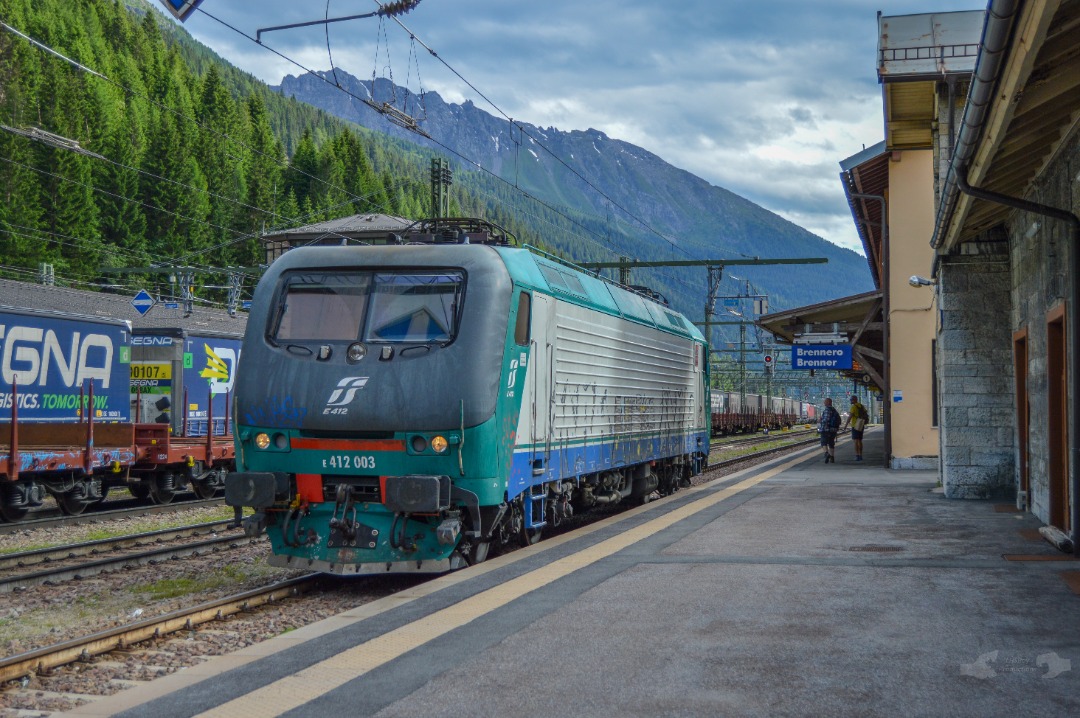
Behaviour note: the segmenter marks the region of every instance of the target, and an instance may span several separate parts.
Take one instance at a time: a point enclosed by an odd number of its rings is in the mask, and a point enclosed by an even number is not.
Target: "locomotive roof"
[[[700,341],[705,340],[699,329],[679,313],[640,293],[597,277],[551,257],[543,256],[532,248],[462,244],[391,245],[335,247],[305,247],[292,250],[273,263],[262,281],[272,281],[283,272],[308,268],[331,269],[348,267],[351,261],[361,261],[372,266],[459,266],[466,269],[483,268],[507,271],[515,281],[567,301]]]
[[[561,299],[633,321],[701,341],[705,338],[697,327],[675,310],[636,289],[603,279],[549,255],[545,255],[533,248],[515,248],[501,247],[496,250],[502,255],[511,274],[516,280],[547,292]]]
[[[223,311],[196,307],[190,317],[184,317],[182,311],[165,309],[162,305],[155,305],[145,316],[140,316],[131,303],[132,296],[97,292],[0,279],[0,304],[17,308],[36,309],[86,317],[129,321],[133,329],[181,329],[190,334],[211,333],[238,335],[244,332],[248,315],[239,313],[234,317]]]

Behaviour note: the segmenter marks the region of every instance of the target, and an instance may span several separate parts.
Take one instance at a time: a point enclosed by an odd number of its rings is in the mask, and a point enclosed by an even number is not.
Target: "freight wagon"
[[[0,516],[9,521],[21,519],[29,508],[40,505],[47,490],[56,496],[61,507],[77,512],[104,496],[101,474],[120,471],[135,461],[134,436],[130,428],[129,373],[131,332],[128,322],[0,306],[0,408],[6,421],[0,424]]]
[[[134,420],[142,426],[136,433],[145,448],[132,468],[128,486],[133,494],[141,498],[149,496],[157,503],[169,503],[178,491],[190,487],[199,497],[208,498],[223,487],[224,478],[232,466],[235,454],[231,438],[230,401],[242,340],[240,335],[215,332],[195,332],[177,328],[148,328],[134,330],[131,353],[131,398]],[[152,435],[155,443],[146,443]]]
[[[793,399],[732,392],[713,391],[711,397],[712,435],[722,435],[738,433],[752,433],[764,430],[788,428],[813,416],[813,406]]]
[[[166,503],[185,485],[201,496],[211,496],[221,485],[234,456],[228,417],[228,395],[240,346],[238,336],[197,336],[171,330],[134,330],[127,321],[70,313],[1,306],[0,311],[0,514],[7,522],[20,520],[50,493],[64,512],[76,514],[103,500],[111,487],[127,487],[135,495]]]

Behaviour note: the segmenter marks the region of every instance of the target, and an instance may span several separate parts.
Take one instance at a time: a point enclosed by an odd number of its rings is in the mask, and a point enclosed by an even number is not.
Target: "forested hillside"
[[[261,82],[227,65],[190,41],[175,42],[180,32],[144,3],[134,8],[112,0],[0,0],[0,20],[70,59],[69,63],[11,32],[0,32],[0,165],[0,263],[8,276],[18,276],[44,262],[52,263],[59,278],[92,282],[102,266],[138,266],[175,257],[193,265],[251,265],[260,259],[255,238],[260,231],[368,211],[423,216],[429,192],[424,158],[393,149],[393,141],[372,142],[337,118],[269,91]]]

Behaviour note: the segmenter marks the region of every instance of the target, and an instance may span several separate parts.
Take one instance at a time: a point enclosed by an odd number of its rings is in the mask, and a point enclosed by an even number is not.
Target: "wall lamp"
[[[929,279],[918,275],[914,275],[909,278],[909,284],[913,287],[933,286],[937,284],[937,279]]]

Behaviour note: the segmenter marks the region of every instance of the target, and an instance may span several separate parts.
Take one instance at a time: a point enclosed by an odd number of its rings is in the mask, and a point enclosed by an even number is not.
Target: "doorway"
[[[1067,411],[1067,357],[1065,323],[1065,306],[1061,304],[1047,315],[1047,356],[1048,428],[1049,512],[1050,524],[1066,532],[1070,531],[1069,516],[1068,474],[1069,470],[1067,453],[1069,429]]]
[[[1030,412],[1027,384],[1028,346],[1028,332],[1025,328],[1013,334],[1015,388],[1016,394],[1016,423],[1018,430],[1018,448],[1019,490],[1025,498],[1023,507],[1029,511],[1031,506],[1028,464],[1029,460]]]

